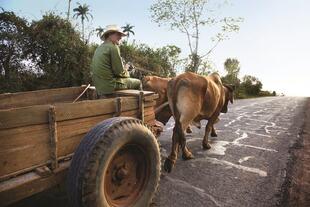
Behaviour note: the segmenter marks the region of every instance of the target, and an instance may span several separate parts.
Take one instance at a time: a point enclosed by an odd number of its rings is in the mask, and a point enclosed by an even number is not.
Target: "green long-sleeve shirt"
[[[124,69],[121,56],[120,55],[120,51],[118,46],[108,41],[100,45],[96,50],[93,57],[91,65],[91,74],[93,82],[99,95],[108,94],[114,93],[115,86],[117,82],[122,83],[123,80],[120,78],[128,78],[129,76],[128,71]]]

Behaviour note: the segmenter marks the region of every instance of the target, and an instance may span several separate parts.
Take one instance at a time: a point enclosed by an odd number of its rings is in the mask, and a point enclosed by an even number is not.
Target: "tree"
[[[12,92],[17,91],[22,89],[21,85],[23,85],[26,75],[28,78],[28,73],[31,68],[29,61],[31,55],[29,51],[30,40],[28,24],[26,20],[15,15],[13,12],[4,11],[0,13],[0,92]]]
[[[134,26],[129,24],[128,22],[126,25],[122,27],[123,31],[123,32],[127,34],[127,41],[130,35],[130,33],[134,35],[135,35],[134,31],[133,30]]]
[[[78,7],[73,9],[74,13],[75,11],[74,17],[77,18],[81,17],[82,29],[82,37],[83,41],[85,41],[85,37],[84,34],[85,36],[84,25],[84,20],[87,19],[85,20],[89,21],[89,15],[92,19],[93,18],[92,14],[88,11],[90,11],[89,7],[90,6],[85,4],[81,5],[80,3],[76,3],[78,4]]]
[[[238,59],[232,58],[227,58],[225,62],[224,63],[224,67],[228,74],[234,76],[234,77],[238,77],[240,70],[240,63]]]
[[[99,27],[94,30],[97,32],[97,36],[100,38],[101,38],[104,32],[104,29],[103,28],[99,26]]]
[[[70,16],[70,15],[71,1],[73,0],[68,0],[68,7],[67,16],[67,20],[69,20]]]
[[[35,21],[31,24],[32,38],[32,62],[35,63],[37,70],[40,74],[40,88],[50,88],[61,87],[76,86],[90,82],[89,67],[90,63],[89,50],[88,46],[81,40],[78,32],[73,27],[70,22],[52,13],[45,14],[41,20]]]
[[[238,59],[231,58],[227,58],[225,62],[224,63],[224,69],[226,70],[227,74],[224,78],[226,81],[228,83],[236,85],[236,84],[240,83],[240,79],[239,81],[238,77],[240,70],[240,61],[239,63]]]
[[[215,9],[211,10],[207,8],[208,0],[158,0],[150,7],[152,19],[160,26],[163,25],[169,26],[170,30],[177,30],[186,35],[190,51],[189,57],[190,61],[186,69],[193,72],[197,72],[200,65],[203,59],[207,57],[216,47],[218,43],[228,38],[228,33],[239,31],[239,23],[243,20],[240,18],[225,17],[223,18],[215,18],[213,14]],[[199,54],[199,48],[200,34],[202,27],[210,27],[216,25],[220,25],[220,29],[218,33],[212,38],[213,46],[207,51],[203,55]]]
[[[263,85],[262,85],[261,81],[259,81],[256,77],[248,75],[246,75],[243,77],[243,81],[240,86],[245,92],[247,95],[258,96],[261,90]]]
[[[131,62],[137,67],[145,69],[151,72],[150,75],[154,74],[160,76],[164,77],[168,77],[175,76],[175,70],[178,64],[179,55],[181,51],[177,46],[171,45],[159,48],[152,48],[145,44],[129,44],[125,42],[120,45],[121,54],[126,62]],[[136,77],[142,77],[138,70],[138,74],[132,74]]]

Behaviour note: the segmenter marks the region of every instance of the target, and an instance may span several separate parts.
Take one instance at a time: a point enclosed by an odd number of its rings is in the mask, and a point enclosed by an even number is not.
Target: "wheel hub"
[[[112,159],[108,165],[107,171],[104,176],[104,187],[103,185],[105,196],[109,204],[114,207],[127,206],[131,206],[139,198],[142,193],[145,186],[148,181],[149,177],[149,162],[147,158],[146,153],[137,145],[130,144],[132,145],[126,145],[120,149]]]

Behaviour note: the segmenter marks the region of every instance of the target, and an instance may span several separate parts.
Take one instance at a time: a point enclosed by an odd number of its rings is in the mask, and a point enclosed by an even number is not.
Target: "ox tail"
[[[167,92],[169,105],[173,116],[176,122],[179,121],[180,121],[180,114],[178,109],[177,106],[178,93],[179,93],[181,87],[185,87],[189,85],[188,81],[182,79],[180,80],[173,79],[168,82]]]
[[[176,119],[174,110],[175,108],[174,103],[175,97],[175,93],[174,88],[176,80],[174,79],[172,79],[168,82],[167,87],[167,94],[168,102],[172,115],[174,118],[175,119]]]

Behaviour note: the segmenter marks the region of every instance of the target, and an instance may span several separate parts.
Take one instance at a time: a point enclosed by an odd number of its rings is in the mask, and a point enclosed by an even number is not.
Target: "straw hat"
[[[116,32],[121,34],[123,36],[128,36],[116,25],[107,25],[104,30],[104,34],[103,32],[102,37],[103,41],[107,35],[108,34],[112,32]]]

